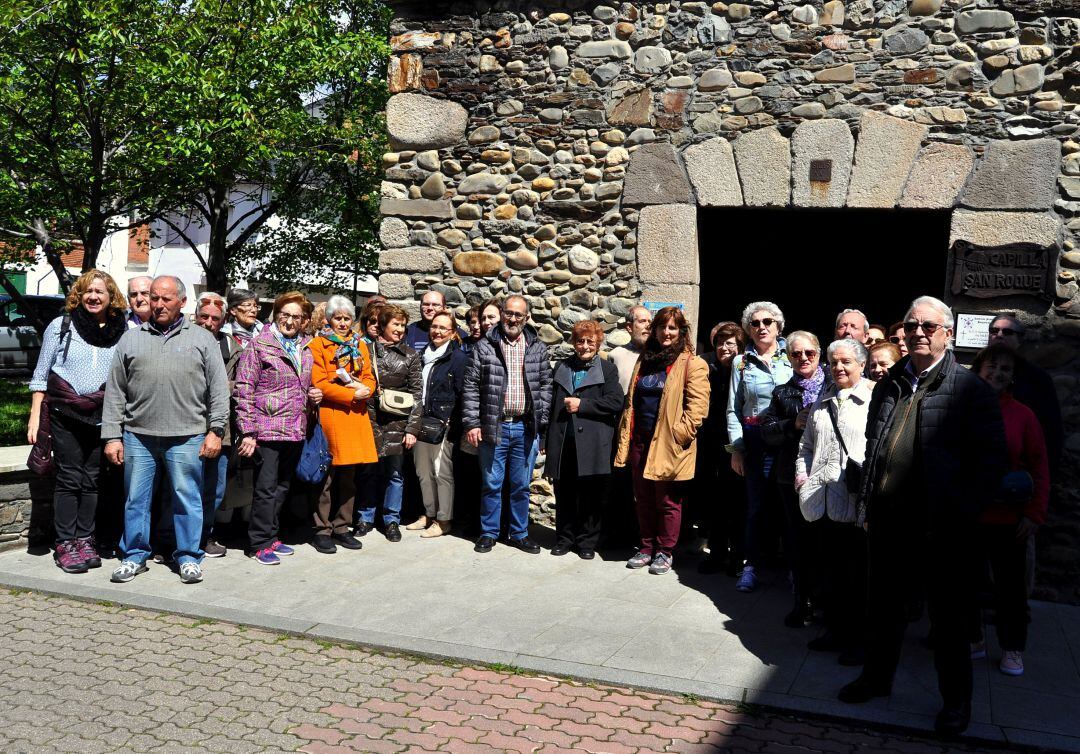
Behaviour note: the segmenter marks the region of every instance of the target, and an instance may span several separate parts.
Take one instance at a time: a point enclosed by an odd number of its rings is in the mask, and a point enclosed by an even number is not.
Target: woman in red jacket
[[[1027,541],[1045,521],[1049,494],[1049,474],[1046,447],[1042,429],[1030,408],[1011,397],[1011,386],[1018,356],[1002,345],[991,345],[980,352],[973,361],[972,369],[995,390],[999,397],[1009,456],[1009,471],[1029,473],[1032,484],[1017,494],[1005,493],[984,511],[981,521],[981,538],[984,556],[988,561],[993,575],[998,639],[1003,653],[998,667],[1003,674],[1021,676],[1024,670],[1022,654],[1025,648],[1029,618],[1025,578]],[[974,660],[986,656],[980,620],[971,653]]]

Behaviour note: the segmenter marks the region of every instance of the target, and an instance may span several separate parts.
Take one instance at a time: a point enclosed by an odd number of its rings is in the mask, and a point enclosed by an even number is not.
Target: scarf
[[[426,400],[426,396],[429,376],[436,361],[444,356],[448,351],[452,341],[448,340],[442,346],[435,348],[430,342],[422,353],[422,389],[421,400],[422,404]]]
[[[349,365],[348,371],[353,374],[359,373],[362,368],[362,356],[359,346],[359,337],[354,333],[346,340],[337,335],[328,325],[321,332],[322,337],[338,346],[335,352],[334,359],[340,366]]]
[[[289,338],[285,337],[274,322],[271,326],[271,331],[296,369],[299,375],[302,371],[301,363],[299,353],[299,335]]]
[[[587,363],[583,362],[576,354],[570,358],[570,367],[572,371],[572,384],[575,392],[577,391],[586,378],[595,358]]]
[[[70,312],[71,322],[82,340],[90,346],[101,348],[110,348],[115,345],[127,329],[125,316],[108,311],[103,328],[82,306],[78,306]]]
[[[804,408],[814,403],[817,399],[823,386],[825,378],[825,374],[823,368],[819,365],[812,376],[808,378],[795,377],[796,382],[802,391],[801,405]]]

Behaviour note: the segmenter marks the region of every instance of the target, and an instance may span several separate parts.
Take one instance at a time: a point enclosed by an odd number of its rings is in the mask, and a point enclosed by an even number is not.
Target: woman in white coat
[[[849,459],[861,465],[865,452],[865,431],[873,383],[862,377],[868,356],[864,345],[850,339],[842,339],[829,344],[826,353],[833,381],[822,392],[812,408],[796,461],[796,481],[802,515],[810,523],[812,555],[811,562],[816,564],[818,601],[824,609],[826,632],[807,644],[811,650],[839,651],[841,665],[860,665],[863,656],[866,577],[867,568],[865,532],[857,521],[857,496],[848,490]]]

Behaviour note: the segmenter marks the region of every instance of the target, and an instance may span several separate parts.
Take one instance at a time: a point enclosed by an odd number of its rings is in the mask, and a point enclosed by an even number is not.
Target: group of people
[[[953,314],[941,300],[920,296],[893,328],[874,327],[859,310],[844,310],[826,347],[812,332],[785,332],[784,314],[772,301],[751,302],[739,320],[715,325],[701,357],[682,309],[634,307],[626,314],[629,342],[602,354],[607,333],[599,321],[578,321],[569,336],[573,354],[552,366],[546,347],[530,324],[529,298],[515,294],[470,308],[463,328],[439,291],[424,292],[417,323],[400,307],[375,296],[357,313],[352,300],[338,295],[316,306],[298,291],[279,295],[263,323],[255,293],[240,289],[200,296],[193,321],[182,314],[187,292],[176,277],[134,278],[126,300],[108,273],[94,270],[81,276],[69,293],[65,314],[48,325],[34,379],[28,441],[50,444],[56,471],[55,563],[71,574],[102,565],[95,531],[101,478],[123,468],[123,521],[113,582],[128,582],[148,568],[154,510],[171,517],[172,559],[186,584],[202,580],[202,559],[227,553],[215,535],[215,517],[235,465],[248,464],[253,476],[246,550],[260,564],[275,565],[295,551],[280,535],[282,506],[298,484],[309,484],[312,546],[321,553],[362,549],[361,538],[378,527],[389,542],[400,542],[403,528],[430,539],[448,534],[455,519],[476,532],[475,552],[489,553],[499,541],[533,555],[542,550],[529,535],[530,488],[539,456],[557,498],[554,556],[596,557],[608,502],[634,501],[638,545],[625,566],[659,575],[671,571],[687,509],[708,532],[704,572],[727,570],[742,593],[757,588],[761,563],[780,540],[796,598],[784,625],[801,628],[819,614],[826,631],[808,644],[864,671],[839,696],[856,703],[889,693],[905,627],[915,605],[926,603],[944,704],[937,727],[960,733],[970,717],[971,659],[986,654],[975,595],[992,574],[1003,673],[1020,675],[1027,628],[1027,544],[1046,513],[1053,463],[1060,449],[1061,422],[1049,377],[1017,355],[1024,325],[1009,314],[993,320],[989,345],[966,370],[952,352]],[[418,479],[423,512],[401,521],[408,468]],[[770,538],[772,518],[781,520],[780,537]]]

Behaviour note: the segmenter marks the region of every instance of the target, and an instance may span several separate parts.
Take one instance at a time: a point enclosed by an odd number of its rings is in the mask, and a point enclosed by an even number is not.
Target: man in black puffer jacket
[[[473,347],[465,374],[462,418],[467,440],[479,450],[482,477],[481,534],[474,549],[482,553],[489,552],[498,538],[502,505],[501,491],[507,474],[510,479],[510,544],[533,555],[541,549],[528,538],[529,510],[529,489],[541,438],[546,434],[552,390],[552,373],[545,346],[526,323],[530,310],[528,301],[520,295],[510,295],[504,302],[501,322]]]
[[[862,675],[840,691],[840,700],[854,704],[890,694],[907,620],[905,608],[914,588],[925,588],[934,644],[934,659],[943,705],[935,724],[939,734],[959,735],[969,724],[973,681],[969,642],[977,559],[970,549],[980,513],[993,498],[1007,465],[1004,426],[995,393],[976,375],[957,363],[949,347],[953,332],[953,315],[947,304],[926,295],[913,301],[903,325],[909,352],[874,389],[867,426],[867,453],[859,507],[869,529],[869,602],[867,655]]]

